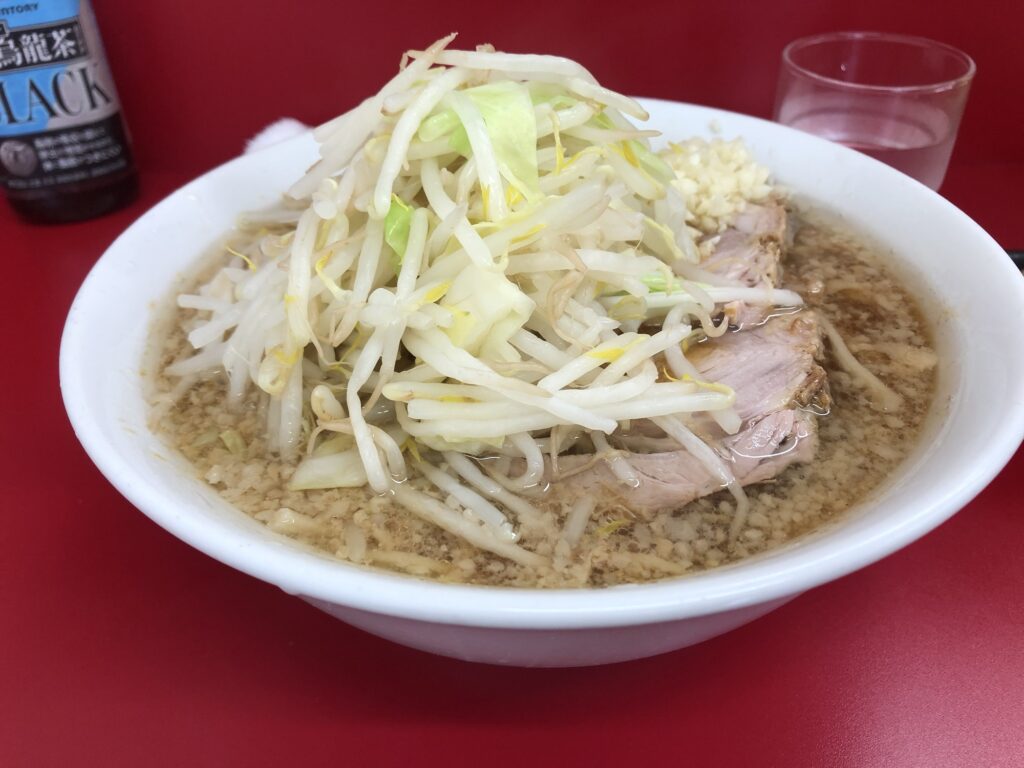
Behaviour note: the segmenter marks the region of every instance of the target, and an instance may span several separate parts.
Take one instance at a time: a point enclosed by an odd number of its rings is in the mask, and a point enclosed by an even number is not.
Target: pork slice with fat
[[[792,463],[812,461],[818,445],[815,417],[803,406],[828,404],[826,374],[816,361],[822,348],[821,333],[813,313],[802,311],[795,314],[773,318],[751,330],[735,332],[701,345],[689,355],[703,378],[728,385],[737,393],[736,409],[743,423],[737,435],[724,435],[710,419],[700,419],[691,426],[714,446],[740,484],[746,485],[771,479]],[[557,488],[572,493],[610,493],[621,498],[630,508],[645,511],[680,507],[696,498],[721,490],[723,483],[686,450],[660,450],[649,452],[634,450],[622,454],[640,477],[636,488],[627,486],[614,475],[606,461],[591,455],[565,455],[558,458],[557,473],[548,461],[545,478]],[[652,438],[649,444],[663,448],[665,438]]]
[[[730,283],[737,283],[750,287],[774,288],[780,279],[780,263],[786,238],[787,216],[784,206],[776,202],[763,205],[748,204],[744,210],[735,216],[730,226],[716,236],[717,240],[711,253],[700,265],[701,269]],[[737,301],[727,304],[723,310],[734,326],[748,327],[762,321],[768,312],[766,307]]]
[[[721,490],[723,486],[720,479],[708,472],[704,465],[684,449],[654,453],[627,453],[625,458],[636,471],[640,482],[635,488],[626,486],[613,474],[607,462],[588,455],[569,455],[560,457],[558,462],[560,479],[549,477],[561,490],[573,494],[614,494],[632,509],[643,511],[678,508],[695,499]],[[789,409],[769,414],[722,441],[720,446],[731,472],[740,484],[746,485],[771,479],[792,463],[812,461],[817,448],[817,434],[813,416],[803,411]]]
[[[744,421],[755,420],[765,414],[793,405],[806,406],[817,398],[827,400],[826,373],[816,361],[822,354],[822,334],[814,312],[799,311],[792,314],[777,316],[748,330],[729,332],[714,340],[710,340],[690,349],[687,355],[704,380],[728,385],[736,394],[735,409]]]

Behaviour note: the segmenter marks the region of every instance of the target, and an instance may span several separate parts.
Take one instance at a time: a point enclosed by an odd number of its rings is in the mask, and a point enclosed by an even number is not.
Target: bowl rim
[[[597,589],[531,589],[445,584],[346,563],[311,550],[244,536],[205,516],[181,514],[179,505],[138,478],[130,463],[122,459],[105,437],[78,373],[89,370],[82,342],[85,331],[81,319],[112,267],[110,255],[130,233],[160,216],[163,208],[211,175],[228,173],[248,155],[231,160],[186,184],[148,210],[120,235],[91,269],[74,300],[63,329],[59,362],[61,391],[71,424],[85,451],[111,484],[133,505],[173,535],[223,563],[297,595],[378,614],[429,622],[478,627],[528,629],[578,629],[658,623],[714,614],[789,597],[852,572],[893,553],[941,524],[975,497],[1009,461],[1024,437],[1024,398],[1010,405],[1001,428],[965,471],[947,480],[942,492],[907,512],[835,540],[826,533],[800,546],[677,579]],[[1019,303],[1024,308],[1024,280],[996,242],[982,228],[940,195],[885,165],[894,183],[914,185],[970,228],[992,261],[992,269],[1015,284]],[[756,122],[801,135],[803,141],[822,142],[863,162],[882,164],[855,151],[760,118],[670,100],[642,99],[642,104],[686,108],[707,121],[719,118]],[[1004,261],[1005,270],[995,263],[996,251]],[[300,136],[287,144],[309,139]]]

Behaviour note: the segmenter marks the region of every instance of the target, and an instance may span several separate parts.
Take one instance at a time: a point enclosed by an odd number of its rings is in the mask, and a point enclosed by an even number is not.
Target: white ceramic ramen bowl
[[[1024,282],[997,244],[963,213],[921,184],[857,152],[767,121],[683,104],[647,100],[653,125],[670,137],[707,136],[715,124],[725,138],[740,135],[785,186],[822,203],[890,248],[899,271],[915,284],[935,328],[941,361],[935,411],[916,450],[880,490],[834,525],[784,547],[726,567],[671,581],[596,590],[548,591],[444,585],[337,562],[274,533],[227,504],[149,430],[140,369],[153,305],[167,298],[171,283],[244,211],[270,204],[309,165],[316,149],[307,135],[229,162],[178,190],[135,222],[108,250],[86,279],[69,314],[62,342],[60,369],[63,398],[76,433],[96,465],[129,501],[174,535],[219,560],[304,599],[346,622],[408,646],[468,660],[528,666],[592,665],[650,656],[700,642],[760,616],[804,591],[877,561],[935,528],[973,498],[1007,462],[1024,435]]]

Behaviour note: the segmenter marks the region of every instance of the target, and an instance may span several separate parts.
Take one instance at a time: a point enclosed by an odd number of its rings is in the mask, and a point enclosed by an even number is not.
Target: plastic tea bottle
[[[4,186],[10,205],[27,220],[43,223],[69,222],[100,215],[130,202],[138,192],[138,180],[118,98],[88,0],[0,0],[0,186]]]

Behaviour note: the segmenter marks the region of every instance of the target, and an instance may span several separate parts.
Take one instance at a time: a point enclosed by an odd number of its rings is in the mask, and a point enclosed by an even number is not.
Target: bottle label
[[[119,110],[119,103],[94,19],[86,0],[51,0],[36,2],[0,0],[0,183],[13,193],[26,192],[86,181],[122,171],[131,165],[129,145]]]

